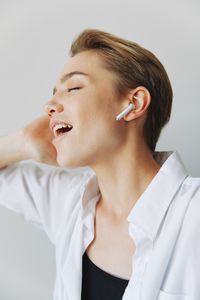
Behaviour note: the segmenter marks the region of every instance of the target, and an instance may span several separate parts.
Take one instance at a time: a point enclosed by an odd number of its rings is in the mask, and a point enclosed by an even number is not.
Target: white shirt
[[[136,244],[136,250],[132,260],[132,274],[123,296],[122,300],[200,300],[200,179],[189,176],[177,152],[155,152],[155,159],[162,166],[132,209],[127,219],[129,223],[129,234]],[[28,161],[24,161],[9,166],[0,170],[0,204],[22,215],[26,221],[45,231],[51,242],[55,245],[56,261],[56,275],[54,291],[54,300],[81,300],[82,269],[82,256],[88,246],[94,238],[94,220],[96,204],[100,197],[97,176],[90,167],[75,169],[69,169],[50,166],[46,170],[45,165]]]

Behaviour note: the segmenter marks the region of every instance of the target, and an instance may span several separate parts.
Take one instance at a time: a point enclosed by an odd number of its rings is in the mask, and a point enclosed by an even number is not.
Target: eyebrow
[[[62,76],[60,80],[61,84],[62,84],[73,76],[76,75],[80,75],[89,76],[89,75],[80,71],[75,71],[68,73]],[[53,89],[53,96],[57,91],[56,87],[55,86]]]

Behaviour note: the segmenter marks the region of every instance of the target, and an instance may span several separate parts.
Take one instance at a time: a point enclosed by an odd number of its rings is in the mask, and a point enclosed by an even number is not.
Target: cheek
[[[90,150],[95,152],[100,150],[101,151],[112,151],[116,148],[120,146],[122,139],[121,139],[123,135],[121,134],[121,130],[118,129],[118,126],[114,125],[112,121],[102,118],[98,116],[93,116],[87,118],[83,124],[84,129],[79,137],[78,142],[79,144],[80,142],[80,147],[86,146],[85,147],[85,149]]]
[[[76,137],[78,143],[82,141],[82,143],[87,144],[101,145],[101,143],[115,145],[119,138],[122,127],[116,119],[115,110],[116,112],[115,103],[115,99],[112,97],[108,97],[98,96],[94,93],[89,93],[81,97],[74,102],[70,109],[74,122],[76,131],[74,133]]]
[[[83,101],[80,104],[73,107],[73,118],[76,125],[77,129],[83,132],[84,133],[93,126],[96,122],[98,110],[93,106],[89,105],[88,101]],[[83,100],[85,99],[80,99]]]

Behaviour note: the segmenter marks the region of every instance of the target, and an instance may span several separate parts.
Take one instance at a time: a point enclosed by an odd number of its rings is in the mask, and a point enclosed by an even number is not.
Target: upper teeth
[[[72,128],[72,125],[68,124],[56,124],[53,129],[55,135],[57,133],[55,132],[59,129],[69,127],[67,128]]]

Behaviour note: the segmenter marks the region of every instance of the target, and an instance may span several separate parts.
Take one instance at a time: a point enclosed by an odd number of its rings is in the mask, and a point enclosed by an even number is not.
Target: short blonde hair
[[[136,43],[119,37],[110,33],[94,29],[86,29],[81,32],[72,43],[70,50],[70,56],[72,57],[83,51],[90,50],[96,51],[102,58],[104,66],[107,70],[114,72],[117,76],[116,91],[119,96],[123,96],[130,90],[140,86],[147,88],[151,96],[151,102],[148,108],[147,116],[144,124],[143,133],[145,141],[150,150],[154,151],[162,129],[166,125],[170,118],[173,94],[169,78],[162,64],[153,53]]]

